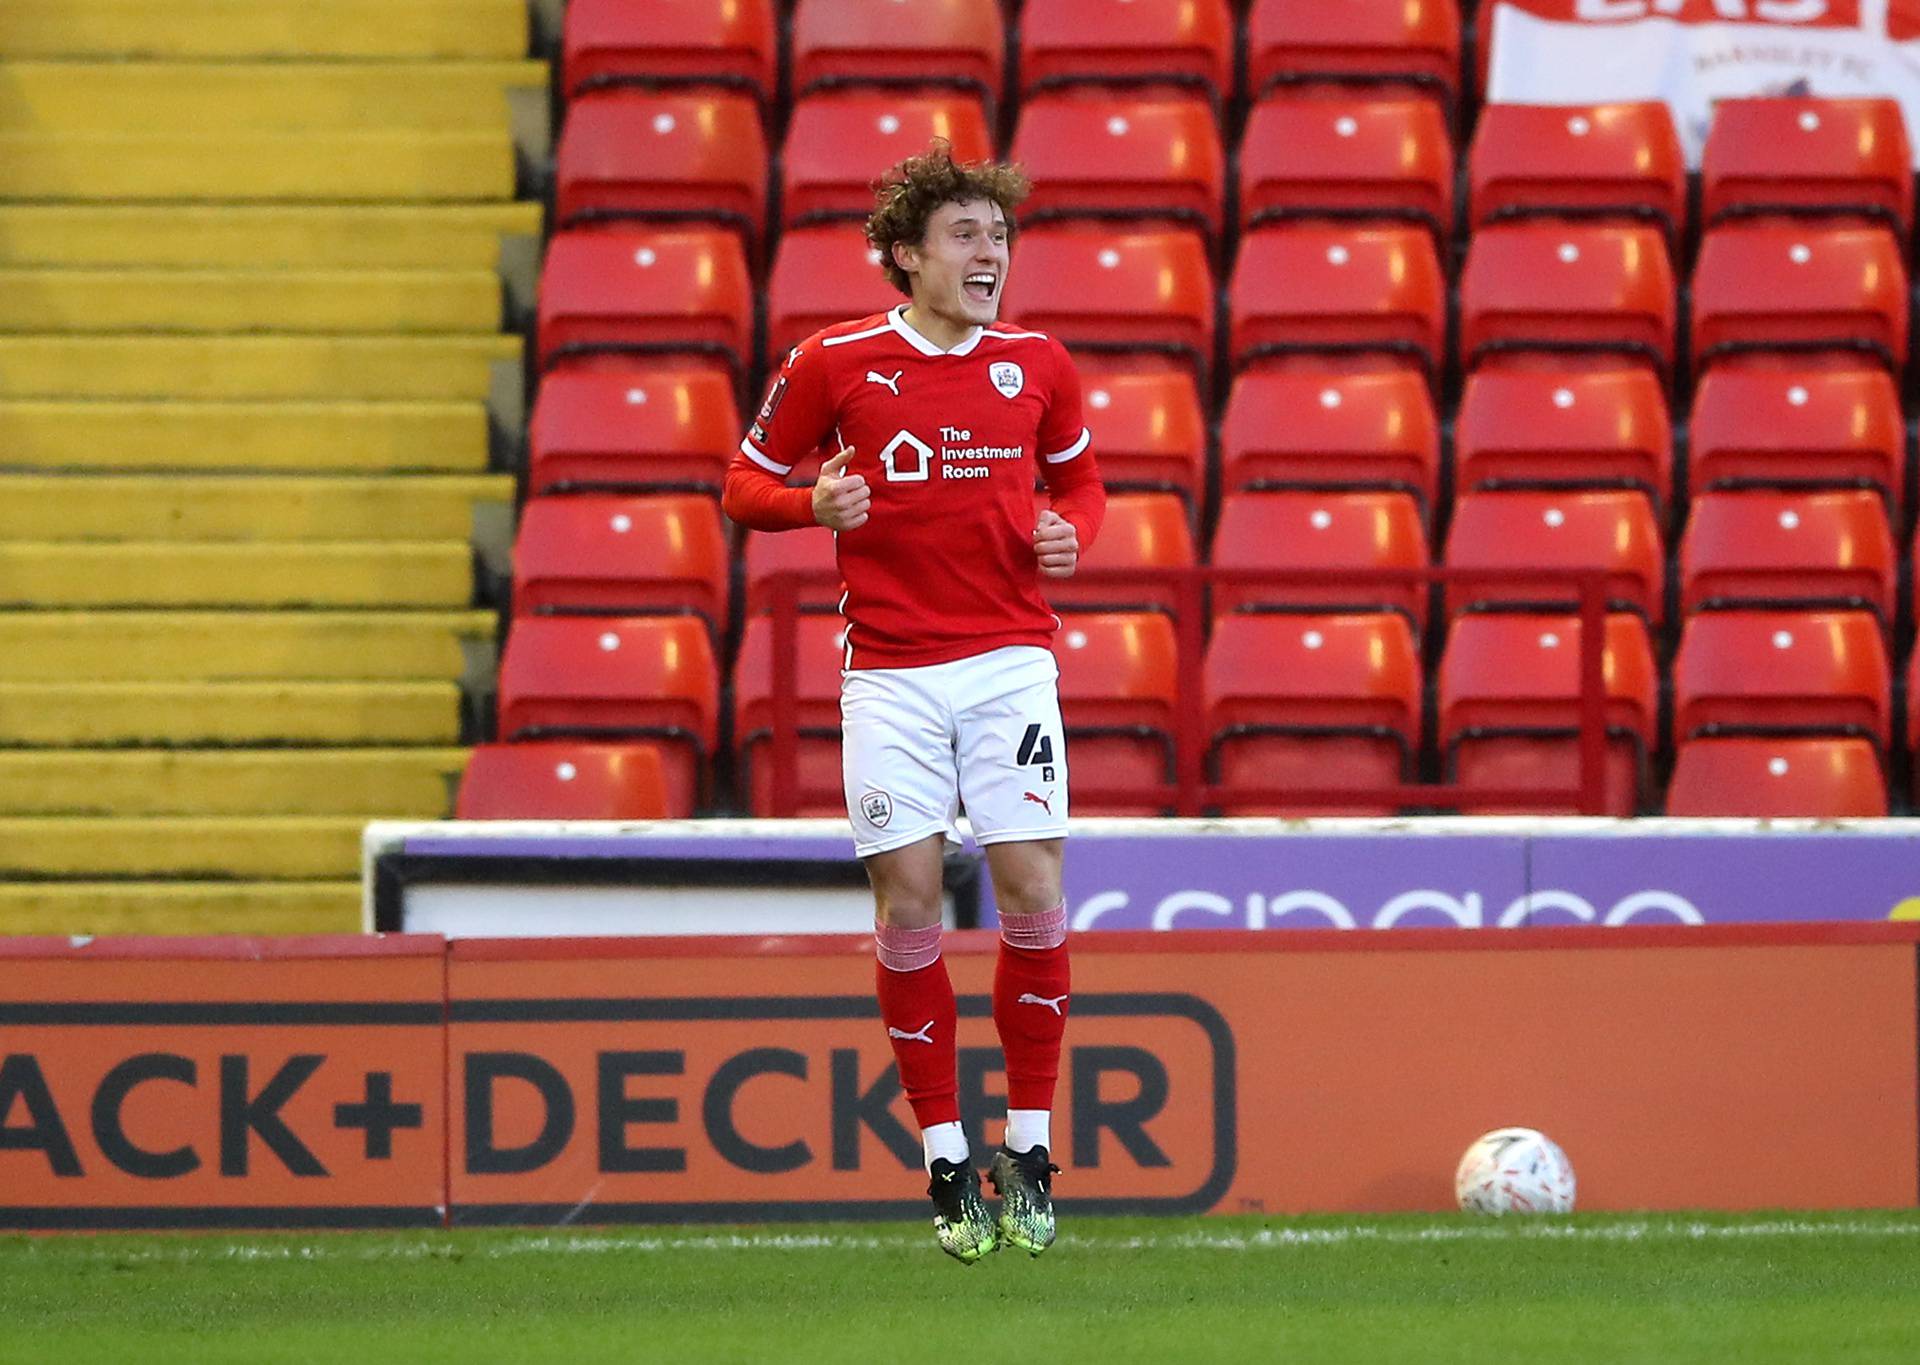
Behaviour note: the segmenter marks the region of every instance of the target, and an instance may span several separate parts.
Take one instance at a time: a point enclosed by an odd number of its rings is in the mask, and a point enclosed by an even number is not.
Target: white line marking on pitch
[[[1398,1245],[1505,1240],[1538,1240],[1603,1243],[1815,1238],[1874,1239],[1920,1236],[1920,1221],[1820,1221],[1789,1219],[1755,1223],[1723,1225],[1690,1220],[1638,1221],[1588,1225],[1549,1222],[1469,1223],[1408,1228],[1361,1226],[1269,1227],[1247,1232],[1199,1230],[1161,1235],[1106,1237],[1095,1223],[1074,1240],[1082,1251],[1218,1250],[1230,1252],[1305,1249],[1360,1243]],[[491,1245],[462,1245],[438,1239],[373,1244],[302,1242],[207,1245],[190,1243],[160,1248],[87,1248],[73,1258],[127,1264],[214,1262],[386,1262],[697,1251],[834,1252],[913,1249],[926,1244],[920,1236],[756,1231],[709,1233],[689,1232],[628,1234],[534,1234]],[[23,1244],[26,1255],[67,1255],[75,1251],[71,1242],[33,1240]]]

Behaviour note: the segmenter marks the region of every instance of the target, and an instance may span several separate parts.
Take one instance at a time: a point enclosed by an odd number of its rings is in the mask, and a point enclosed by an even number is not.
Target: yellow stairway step
[[[118,747],[167,744],[244,746],[303,743],[364,746],[386,744],[451,744],[459,741],[460,689],[453,682],[66,682],[0,683],[0,747]]]
[[[270,750],[0,750],[0,816],[350,815],[368,818],[443,818],[449,815],[468,751],[459,748]]]
[[[191,333],[492,333],[502,325],[501,283],[493,269],[447,270],[261,271],[146,269],[91,270],[59,269],[0,269],[0,332]]]
[[[31,470],[77,469],[445,471],[480,472],[488,459],[488,417],[480,402],[253,402],[0,400],[0,468]]]
[[[472,549],[465,540],[430,542],[130,543],[0,542],[0,607],[179,607],[183,606],[460,607],[471,603],[473,591]]]
[[[529,38],[528,0],[174,0],[9,0],[0,7],[0,51],[15,57],[82,57],[191,58],[320,57],[513,58],[526,54]]]
[[[157,133],[79,135],[0,132],[0,198],[51,200],[198,200],[330,201],[505,200],[515,195],[515,160],[511,133],[504,121],[498,129],[480,132],[415,131],[295,133],[218,129],[202,135]]]
[[[537,61],[465,62],[114,62],[0,61],[0,129],[75,132],[203,132],[225,126],[256,131],[363,128],[478,129],[505,126],[508,89],[546,90],[546,64]]]
[[[0,818],[0,878],[155,876],[286,880],[348,877],[358,869],[360,837],[366,821],[358,817],[14,817]]]
[[[485,400],[498,382],[518,378],[522,347],[512,336],[386,337],[93,337],[0,335],[0,398],[223,400]]]
[[[362,925],[362,887],[356,879],[299,882],[83,881],[0,882],[0,934],[119,935],[141,934],[252,935],[357,933]]]
[[[206,205],[0,204],[0,263],[12,266],[228,268],[492,269],[499,263],[502,238],[539,238],[542,212],[535,202],[424,205]]]
[[[291,611],[277,612],[229,611],[175,612],[0,612],[0,681],[54,683],[79,677],[97,682],[290,680],[329,681],[453,680],[462,677],[469,653],[490,657],[497,637],[498,619],[487,611],[346,612]]]
[[[515,483],[510,475],[406,475],[355,477],[302,477],[230,475],[68,475],[0,474],[0,540],[67,541],[327,541],[464,540],[471,536],[476,504],[512,505]]]

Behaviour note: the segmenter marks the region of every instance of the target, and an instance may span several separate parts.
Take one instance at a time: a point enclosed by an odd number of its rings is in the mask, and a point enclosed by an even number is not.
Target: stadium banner
[[[1669,103],[1690,164],[1698,166],[1716,100],[1767,95],[1887,96],[1900,102],[1909,128],[1920,128],[1920,0],[1500,0],[1490,11],[1491,52],[1487,97],[1499,102],[1560,104],[1659,99]]]
[[[873,999],[870,937],[578,939],[0,940],[0,1229],[53,1229],[775,1221],[925,1216],[917,1138]],[[1108,933],[1079,938],[1053,1133],[1063,1207],[1073,1213],[1368,1212],[1450,1208],[1453,1165],[1475,1135],[1518,1122],[1551,1132],[1573,1159],[1584,1209],[1910,1208],[1920,1201],[1920,1048],[1915,1029],[1920,923],[1558,928],[1503,933]],[[997,1142],[1005,1105],[1001,1055],[987,1000],[998,942],[990,932],[955,932],[946,948],[960,1003],[960,1096],[976,1152]]]
[[[1480,1132],[1520,1122],[1553,1133],[1576,1166],[1582,1209],[1903,1207],[1917,1201],[1915,925],[1564,930],[1508,934],[1108,934],[1079,939],[1053,1139],[1063,1210],[1077,1213],[1338,1212],[1448,1209],[1458,1156]],[[456,1225],[924,1217],[918,1144],[870,991],[870,940],[479,940],[449,945],[451,1218]],[[961,1103],[976,1153],[996,1142],[1005,1104],[999,1049],[987,1008],[995,945],[991,934],[951,934],[946,953],[960,1001]]]
[[[445,1197],[444,942],[436,937],[268,939],[98,939],[0,938],[0,1229],[388,1227],[439,1226]]]
[[[1716,820],[1429,819],[1417,821],[1076,820],[1065,866],[1065,891],[1074,930],[1515,928],[1579,924],[1705,924],[1920,918],[1920,826],[1897,820],[1844,822]],[[366,836],[367,928],[446,933],[449,937],[861,931],[870,923],[870,901],[843,821],[662,822],[653,826],[576,824],[380,824]],[[997,924],[991,888],[971,843],[949,862],[949,925]]]

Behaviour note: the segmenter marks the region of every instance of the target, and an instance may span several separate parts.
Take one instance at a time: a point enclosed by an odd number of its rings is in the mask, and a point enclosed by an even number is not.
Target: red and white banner
[[[1909,129],[1920,134],[1920,0],[1500,0],[1492,9],[1488,99],[1499,102],[1553,104],[1660,99],[1670,104],[1689,162],[1697,165],[1717,100],[1768,95],[1885,96],[1900,101]]]

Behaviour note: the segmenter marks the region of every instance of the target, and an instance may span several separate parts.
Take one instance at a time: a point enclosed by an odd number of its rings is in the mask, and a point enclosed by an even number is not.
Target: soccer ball
[[[1562,1149],[1538,1130],[1512,1126],[1488,1132],[1468,1146],[1455,1175],[1455,1195],[1462,1211],[1498,1216],[1514,1213],[1570,1213],[1574,1207],[1576,1183],[1573,1170]]]

